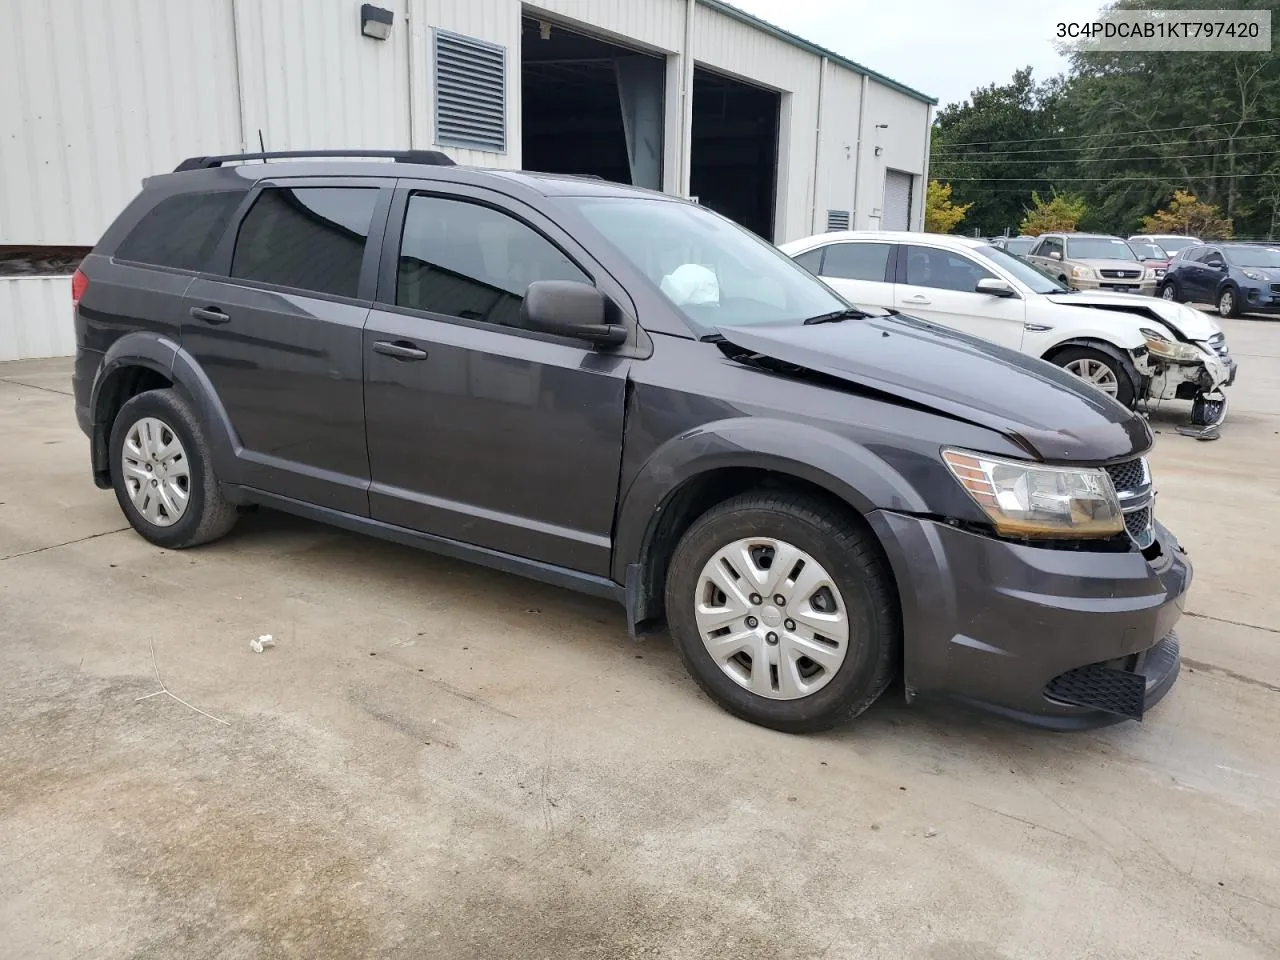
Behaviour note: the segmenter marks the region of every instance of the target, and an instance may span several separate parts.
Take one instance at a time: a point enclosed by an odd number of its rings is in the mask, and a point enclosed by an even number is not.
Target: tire
[[[237,509],[222,496],[213,470],[209,448],[189,401],[170,388],[139,393],[122,406],[111,428],[109,453],[112,484],[120,507],[132,526],[142,537],[161,547],[179,549],[214,541],[229,532],[237,519]],[[185,505],[179,494],[185,489]]]
[[[1239,315],[1239,294],[1235,287],[1227,286],[1219,291],[1216,303],[1219,315],[1225,318],[1233,318]]]
[[[1137,380],[1136,373],[1127,362],[1116,354],[1099,348],[1085,347],[1068,347],[1052,356],[1051,362],[1108,393],[1126,407],[1133,407],[1136,398],[1134,384]],[[1108,374],[1096,374],[1098,378],[1106,377],[1115,383],[1115,392],[1104,389],[1104,384],[1090,376],[1088,372],[1096,369],[1095,364],[1105,365]]]
[[[874,538],[825,503],[800,493],[756,491],[737,496],[716,506],[695,521],[677,544],[668,571],[665,596],[668,628],[691,676],[718,705],[739,718],[786,733],[807,733],[826,729],[860,715],[879,697],[897,673],[901,655],[901,626],[894,583]],[[760,604],[752,604],[750,593],[741,589],[732,601],[706,577],[726,548],[752,539],[775,545],[772,560],[788,547],[799,551],[793,556],[815,564],[808,577],[796,573],[790,607],[771,604],[772,596],[762,596]],[[703,639],[702,611],[709,593],[724,598],[724,609],[745,610],[748,615],[734,619],[718,662]],[[834,624],[821,630],[840,638],[839,617],[844,616],[844,643],[832,651],[838,640],[822,639],[804,625],[825,617]],[[744,649],[727,660],[722,657],[741,635],[755,655]],[[779,657],[781,668],[756,669],[757,658]],[[829,670],[804,656],[803,650],[813,650],[818,658],[836,664]],[[760,689],[773,685],[769,696],[751,690],[753,679],[761,679]],[[803,585],[825,582],[836,588],[824,595],[825,586],[810,590]],[[782,572],[777,590],[791,590],[791,583]],[[736,552],[738,567],[752,560]],[[751,546],[761,558],[771,548]],[[773,622],[789,610],[797,617]],[[816,667],[818,671],[801,680],[801,674]],[[722,570],[719,579],[734,582]],[[792,563],[792,573],[804,569]]]
[[[1166,300],[1173,302],[1182,302],[1182,298],[1179,294],[1175,282],[1171,281],[1166,281],[1160,287],[1158,291],[1158,296]]]
[[[1191,412],[1191,421],[1194,426],[1201,426],[1218,425],[1225,417],[1226,400],[1209,400],[1202,393],[1194,399]]]

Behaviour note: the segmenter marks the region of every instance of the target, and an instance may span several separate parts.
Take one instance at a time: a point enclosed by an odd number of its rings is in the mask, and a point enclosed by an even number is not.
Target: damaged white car
[[[1203,426],[1221,423],[1227,410],[1224,388],[1235,380],[1236,367],[1220,327],[1212,317],[1185,305],[1132,294],[1071,291],[1015,256],[976,239],[923,233],[846,231],[826,233],[784,244],[780,248],[855,304],[890,308],[967,332],[1048,361],[1073,372],[1126,405],[1174,399],[1192,400],[1192,421]]]

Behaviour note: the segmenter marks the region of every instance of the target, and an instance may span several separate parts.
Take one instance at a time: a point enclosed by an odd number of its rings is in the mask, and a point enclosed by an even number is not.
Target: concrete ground
[[[1091,733],[1055,736],[943,707],[910,707],[888,697],[855,724],[824,736],[789,737],[731,719],[699,694],[666,641],[628,642],[620,610],[606,603],[274,514],[247,517],[225,542],[180,554],[153,548],[127,529],[112,496],[90,483],[85,439],[75,427],[65,361],[0,364],[0,954],[17,958],[509,957],[924,958],[931,960],[1280,956],[1280,586],[1280,322],[1237,320],[1224,323],[1242,371],[1221,441],[1204,444],[1174,433],[1187,404],[1154,414],[1159,513],[1188,546],[1198,573],[1181,630],[1187,664],[1177,688],[1146,720]],[[271,632],[279,646],[256,655],[248,641]]]

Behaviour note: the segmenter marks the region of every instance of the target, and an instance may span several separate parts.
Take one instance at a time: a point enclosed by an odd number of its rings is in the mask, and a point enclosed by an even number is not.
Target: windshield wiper
[[[812,325],[839,322],[849,319],[859,319],[868,318],[872,315],[855,307],[848,308],[808,318],[803,321],[803,325]]]

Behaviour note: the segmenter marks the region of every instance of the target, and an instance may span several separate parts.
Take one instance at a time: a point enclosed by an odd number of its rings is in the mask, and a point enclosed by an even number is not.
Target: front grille
[[[1151,536],[1152,520],[1152,509],[1148,506],[1124,514],[1125,527],[1131,538],[1142,547],[1149,545]]]
[[[1127,462],[1111,465],[1105,468],[1118,492],[1136,490],[1150,483],[1142,458],[1138,458]]]
[[[1145,678],[1139,674],[1098,664],[1092,664],[1070,670],[1055,677],[1046,685],[1043,695],[1058,702],[1097,710],[1110,714],[1137,720],[1142,720],[1145,706]]]
[[[1272,283],[1270,286],[1272,292],[1280,294],[1280,283]]]
[[[1153,521],[1153,499],[1151,491],[1151,478],[1145,458],[1139,458],[1105,467],[1120,501],[1127,533],[1139,549],[1147,549],[1155,540]]]
[[[1138,279],[1141,275],[1141,271],[1116,269],[1110,270],[1102,269],[1099,274],[1104,278],[1111,279]]]

